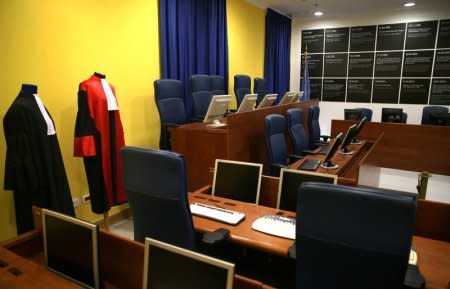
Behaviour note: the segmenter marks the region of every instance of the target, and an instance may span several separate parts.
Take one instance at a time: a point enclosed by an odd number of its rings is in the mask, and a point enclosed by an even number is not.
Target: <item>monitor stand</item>
[[[321,167],[325,169],[328,169],[333,170],[338,168],[340,166],[336,164],[333,164],[333,163],[329,161],[321,164],[320,163],[320,167]]]
[[[206,126],[211,127],[217,128],[218,127],[225,127],[226,125],[226,123],[222,123],[219,119],[215,119],[210,123],[206,124]]]
[[[345,155],[352,155],[353,153],[354,152],[350,150],[346,147],[340,150],[339,151],[340,154]]]
[[[360,145],[361,143],[361,141],[355,138],[352,139],[350,144],[355,145]]]

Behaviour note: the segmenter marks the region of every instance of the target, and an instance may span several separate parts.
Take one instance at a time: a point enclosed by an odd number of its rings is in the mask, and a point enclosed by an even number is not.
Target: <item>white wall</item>
[[[442,3],[431,9],[425,10],[418,7],[410,9],[401,9],[387,13],[371,12],[363,14],[352,14],[337,18],[327,18],[326,15],[319,17],[298,19],[298,17],[294,17],[292,25],[291,52],[291,62],[290,89],[293,91],[298,91],[300,86],[301,30],[308,29],[343,27],[410,22],[431,20],[450,19],[450,0],[446,3]],[[423,105],[364,103],[324,102],[320,102],[321,113],[320,114],[320,122],[321,128],[325,134],[329,133],[332,119],[344,119],[344,108],[361,107],[371,108],[373,111],[372,121],[381,121],[381,107],[401,107],[408,115],[407,123],[412,124],[420,124]]]

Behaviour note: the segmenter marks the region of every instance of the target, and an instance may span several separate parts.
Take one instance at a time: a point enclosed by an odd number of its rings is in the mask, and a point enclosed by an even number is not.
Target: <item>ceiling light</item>
[[[407,1],[402,5],[405,7],[412,7],[416,5],[415,2],[411,1]]]
[[[318,4],[314,4],[315,8],[314,11],[314,15],[317,16],[322,16],[323,14],[323,12],[318,8]]]

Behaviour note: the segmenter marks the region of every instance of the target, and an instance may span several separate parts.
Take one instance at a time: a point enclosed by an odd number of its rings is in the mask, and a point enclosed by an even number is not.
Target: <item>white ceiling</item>
[[[415,0],[416,6],[412,8],[404,8],[403,6],[404,0],[246,0],[260,7],[265,8],[269,7],[290,17],[301,17],[306,18],[313,17],[313,13],[315,9],[315,4],[317,4],[324,14],[321,18],[325,18],[328,16],[333,16],[333,17],[359,13],[375,12],[392,12],[407,9],[425,9],[439,7],[444,7],[448,9],[449,19],[450,17],[450,0]]]

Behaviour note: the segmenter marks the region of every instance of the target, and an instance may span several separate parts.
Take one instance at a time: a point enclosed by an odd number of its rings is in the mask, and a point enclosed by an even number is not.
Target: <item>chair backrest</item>
[[[193,113],[194,117],[199,118],[203,118],[207,111],[210,102],[213,95],[211,91],[211,81],[210,76],[206,75],[196,74],[198,75],[191,75],[189,78],[190,88],[190,92],[192,97],[193,109]]]
[[[289,131],[290,137],[292,141],[294,154],[302,156],[303,155],[303,151],[309,148],[308,140],[306,134],[303,123],[303,111],[297,108],[293,108],[286,111],[287,116],[288,130]]]
[[[366,117],[366,121],[371,121],[372,119],[373,112],[372,109],[366,108],[356,108],[361,111],[361,118],[362,118]]]
[[[134,147],[123,147],[121,151],[123,162],[123,182],[125,191],[128,197],[134,221],[134,239],[143,243],[146,236],[191,250],[195,249],[195,236],[192,219],[187,197],[187,177],[184,159],[182,155],[168,151],[157,150]]]
[[[401,123],[402,123],[406,124],[407,122],[408,114],[406,112],[402,112]]]
[[[297,279],[296,288],[308,289],[317,288],[340,289],[350,289],[363,288],[367,289],[384,288],[402,288],[408,263],[415,220],[416,204],[415,197],[386,192],[378,189],[361,188],[311,182],[300,185],[297,202],[296,241]]]
[[[240,104],[245,95],[251,93],[251,80],[249,76],[245,75],[235,75],[234,78],[234,90],[237,100],[237,106],[239,107]]]
[[[448,113],[449,111],[450,110],[446,107],[442,106],[426,106],[423,108],[421,124],[432,124],[431,118],[430,117],[432,113]]]
[[[269,160],[269,164],[271,168],[271,175],[276,175],[277,171],[273,169],[272,165],[274,164],[287,165],[287,151],[285,135],[286,123],[284,116],[277,114],[270,114],[265,117],[265,140],[268,153]]]
[[[183,91],[183,87],[181,81],[173,79],[162,79],[154,81],[155,99],[159,114],[161,123],[169,123],[182,124],[187,122],[187,118],[184,105]]]
[[[212,75],[210,76],[211,84],[211,88],[213,95],[223,95],[228,93],[226,93],[224,77],[220,75]]]
[[[265,79],[255,77],[257,78],[254,78],[253,92],[254,94],[258,94],[257,101],[257,105],[262,101],[264,97],[267,93],[267,87]]]
[[[320,127],[319,120],[320,110],[319,106],[314,105],[309,107],[308,114],[309,137],[310,149],[314,148],[314,143],[318,142],[320,139],[321,132],[320,131]]]

